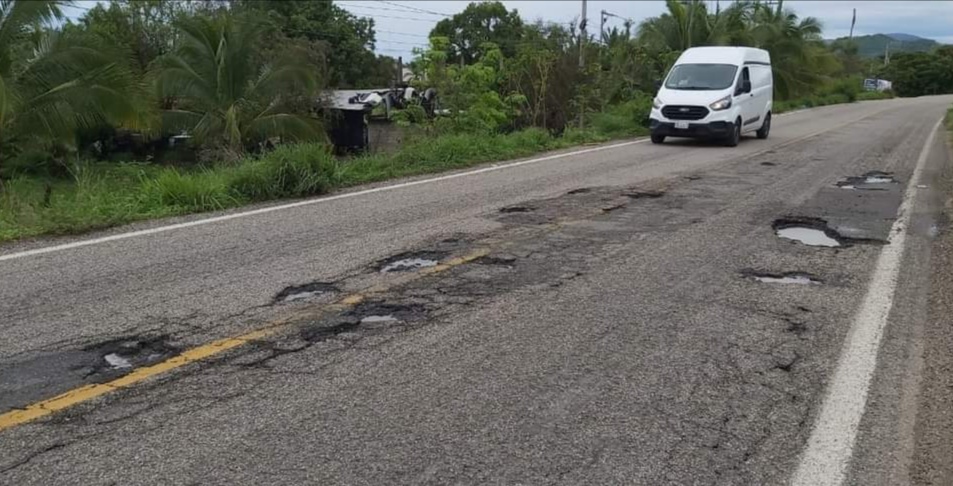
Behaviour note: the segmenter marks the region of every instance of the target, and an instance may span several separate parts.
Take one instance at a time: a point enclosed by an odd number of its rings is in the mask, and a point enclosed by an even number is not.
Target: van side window
[[[750,74],[749,69],[748,67],[744,67],[742,71],[740,80],[738,88],[740,89],[740,88],[744,81],[746,81],[750,82]]]

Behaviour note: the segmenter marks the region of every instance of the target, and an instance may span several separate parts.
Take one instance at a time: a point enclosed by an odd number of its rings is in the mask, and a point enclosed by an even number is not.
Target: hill
[[[929,52],[940,44],[932,39],[926,39],[907,34],[874,34],[876,35],[856,36],[852,41],[857,44],[859,56],[873,58],[883,56],[888,42],[890,53],[909,52]],[[833,43],[847,42],[849,38],[843,37],[833,41]]]

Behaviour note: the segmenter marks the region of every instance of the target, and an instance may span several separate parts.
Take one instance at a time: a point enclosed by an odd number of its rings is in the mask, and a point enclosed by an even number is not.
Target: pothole
[[[274,302],[288,302],[307,299],[319,296],[338,292],[337,288],[334,284],[323,282],[312,282],[307,284],[296,286],[290,286],[283,289],[274,297]]]
[[[102,374],[109,374],[116,371],[126,371],[136,367],[148,365],[179,353],[179,348],[168,344],[168,336],[157,336],[148,338],[138,337],[133,337],[118,339],[88,347],[82,350],[99,356],[100,361],[87,369],[86,376],[90,377]]]
[[[400,320],[391,315],[372,315],[363,318],[360,320],[360,324],[364,324],[385,323],[396,322]]]
[[[356,321],[361,324],[378,323],[391,323],[401,321],[406,322],[418,320],[422,319],[426,315],[426,310],[423,305],[417,304],[394,304],[382,302],[367,302],[357,305],[345,314],[345,318]]]
[[[534,211],[536,209],[529,206],[508,206],[499,209],[500,214],[501,213],[507,214],[512,213],[525,213]]]
[[[403,253],[384,260],[378,264],[379,273],[403,272],[412,271],[424,268],[436,266],[445,255],[445,253],[428,251],[413,252]]]
[[[777,273],[761,272],[750,270],[746,270],[741,273],[746,277],[762,283],[788,284],[803,285],[818,285],[824,283],[812,275],[804,272],[791,272]]]
[[[782,238],[796,241],[809,246],[834,247],[838,247],[843,246],[840,235],[835,231],[829,228],[826,222],[822,220],[813,218],[784,218],[776,220],[773,224],[773,227],[777,235]]]
[[[592,192],[592,188],[580,188],[572,190],[571,190],[566,193],[568,195],[572,195],[583,194]]]
[[[771,162],[763,162],[759,165],[766,166],[775,166],[778,164]]]
[[[888,184],[896,184],[900,182],[894,178],[892,173],[879,171],[870,171],[860,176],[852,176],[836,183],[837,186],[843,189],[858,190],[886,190]]]
[[[626,206],[623,204],[617,204],[619,205],[615,205],[605,206],[601,208],[600,208],[602,212],[610,212],[622,209]]]
[[[354,321],[348,321],[329,326],[306,328],[299,333],[301,339],[309,343],[315,343],[324,341],[340,334],[354,330],[360,325],[360,322]]]
[[[114,369],[124,369],[133,367],[132,363],[127,359],[121,356],[116,353],[110,353],[103,357],[106,362]]]

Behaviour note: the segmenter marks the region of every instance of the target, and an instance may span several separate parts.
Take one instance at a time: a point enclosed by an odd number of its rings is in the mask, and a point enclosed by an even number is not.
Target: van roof
[[[770,54],[765,50],[747,47],[730,47],[719,46],[715,47],[700,47],[690,48],[683,52],[675,64],[703,63],[710,64],[723,64],[742,65],[746,63],[753,64],[770,64]]]

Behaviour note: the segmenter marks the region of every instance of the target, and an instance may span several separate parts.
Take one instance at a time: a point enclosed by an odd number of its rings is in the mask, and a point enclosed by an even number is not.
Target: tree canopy
[[[516,10],[508,11],[502,3],[496,1],[492,2],[472,2],[460,13],[438,22],[430,33],[430,37],[443,37],[449,40],[448,62],[470,64],[477,61],[485,43],[491,43],[497,46],[504,56],[510,57],[515,54],[517,46],[523,34],[523,21]]]

